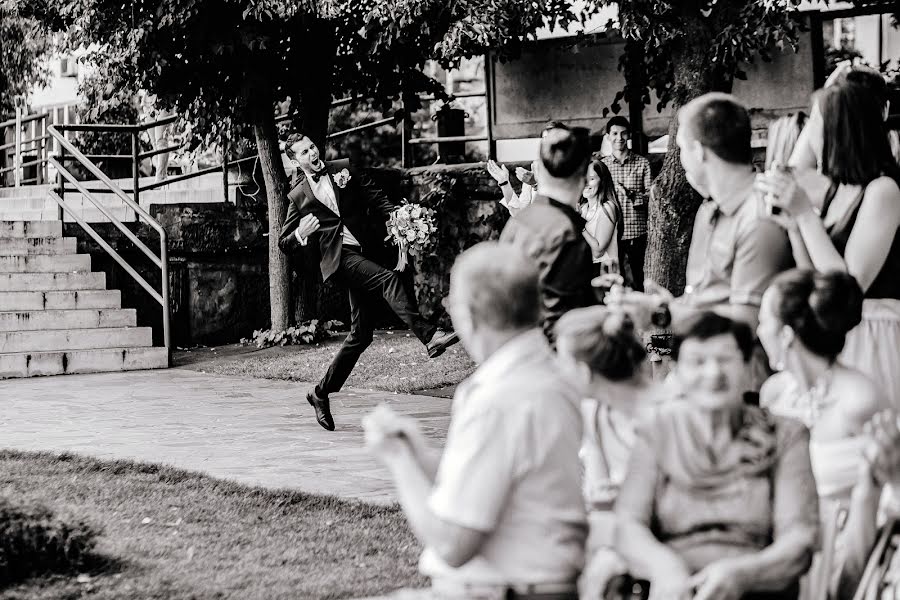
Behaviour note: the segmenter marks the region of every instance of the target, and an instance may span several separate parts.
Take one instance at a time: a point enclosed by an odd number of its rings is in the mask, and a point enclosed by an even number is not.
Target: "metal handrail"
[[[178,115],[170,115],[170,116],[141,124],[66,124],[54,125],[58,131],[87,132],[93,131],[104,132],[141,132],[155,127],[169,124],[178,120]]]
[[[434,137],[429,137],[413,138],[408,140],[408,143],[413,144],[429,144],[449,142],[465,142],[486,141],[490,138],[486,136],[438,136]]]
[[[49,162],[56,168],[59,175],[60,193],[51,189],[50,196],[59,206],[61,211],[65,211],[130,275],[161,305],[163,321],[163,341],[171,360],[171,341],[170,320],[167,234],[164,228],[147,212],[70,142],[58,127],[51,125],[47,130],[60,145],[61,151],[74,157],[92,174],[138,215],[160,235],[160,253],[158,257],[129,229],[102,204],[94,196],[56,157],[50,157]],[[64,199],[65,191],[65,180],[69,180],[104,216],[147,256],[161,271],[161,292],[158,292],[106,242],[99,235],[89,224],[69,207]],[[139,187],[135,185],[135,192],[139,191]]]
[[[25,123],[50,117],[50,112],[45,112],[43,113],[37,113],[33,115],[24,116],[19,120],[15,119],[8,120],[0,123],[0,128],[3,128],[11,126],[15,126],[17,123],[21,125]]]
[[[327,135],[327,139],[335,139],[352,133],[382,126],[386,124],[394,123],[398,120],[394,117],[390,117],[351,128]]]
[[[66,169],[60,169],[60,163],[53,157],[50,158],[51,163],[60,170],[60,172],[78,191],[95,205],[105,217],[115,224],[118,229],[148,257],[158,268],[162,268],[162,264],[159,258],[144,244],[135,235],[131,230],[126,227],[113,216],[108,207],[96,200],[90,190],[80,182],[79,182],[75,176]]]
[[[51,125],[48,129],[65,149],[68,153],[77,158],[80,163],[100,181],[112,190],[121,199],[140,215],[155,229],[161,234],[165,234],[165,231],[158,222],[138,204],[133,201],[130,197],[121,190],[121,188],[106,175],[59,132],[56,126]]]

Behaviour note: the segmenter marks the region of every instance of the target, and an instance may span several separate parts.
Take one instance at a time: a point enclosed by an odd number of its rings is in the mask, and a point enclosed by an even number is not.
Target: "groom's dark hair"
[[[721,93],[709,93],[693,100],[679,110],[679,127],[686,127],[693,138],[725,162],[750,165],[752,161],[751,137],[752,133],[749,110],[732,95]]]
[[[285,152],[289,159],[293,160],[295,157],[292,147],[297,143],[304,139],[309,137],[302,133],[293,133],[288,136],[285,142]]]

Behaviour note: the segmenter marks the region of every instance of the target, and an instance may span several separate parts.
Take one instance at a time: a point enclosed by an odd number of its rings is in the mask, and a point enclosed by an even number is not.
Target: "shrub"
[[[281,331],[269,330],[258,330],[254,331],[252,338],[243,338],[240,344],[245,345],[255,344],[259,349],[273,346],[298,345],[307,345],[317,343],[327,339],[332,332],[343,324],[338,321],[321,321],[314,319]]]

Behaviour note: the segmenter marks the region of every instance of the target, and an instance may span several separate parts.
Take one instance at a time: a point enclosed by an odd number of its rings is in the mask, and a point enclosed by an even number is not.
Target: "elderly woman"
[[[606,596],[608,587],[614,578],[627,572],[626,566],[614,548],[615,521],[612,512],[619,488],[624,480],[629,458],[635,439],[635,424],[649,415],[661,396],[659,386],[651,382],[646,366],[646,351],[636,331],[634,322],[624,311],[603,306],[595,306],[567,312],[556,324],[558,358],[563,372],[580,387],[585,398],[582,402],[584,428],[581,455],[584,471],[584,494],[589,513],[590,530],[586,566],[579,583],[580,600],[595,600]]]
[[[754,336],[747,325],[713,313],[702,313],[681,326],[673,339],[674,372],[680,398],[657,407],[654,416],[639,427],[627,474],[618,495],[616,513],[619,520],[616,546],[634,574],[651,580],[651,597],[663,599],[690,598],[697,600],[797,598],[799,578],[808,570],[818,535],[818,501],[809,456],[809,435],[805,426],[793,420],[775,417],[762,409],[742,403],[747,384]]]

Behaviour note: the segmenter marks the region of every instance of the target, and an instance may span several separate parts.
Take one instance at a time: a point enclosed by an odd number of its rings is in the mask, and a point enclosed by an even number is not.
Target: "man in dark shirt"
[[[560,316],[569,310],[595,304],[596,298],[591,286],[592,270],[592,256],[590,248],[582,234],[585,224],[577,209],[585,184],[587,167],[590,157],[589,130],[582,128],[569,128],[563,125],[546,130],[540,144],[540,158],[537,162],[535,175],[540,193],[532,204],[522,210],[504,228],[500,240],[518,246],[535,261],[540,273],[539,282],[542,300],[541,312],[542,328],[550,343],[554,341],[553,328]]]

